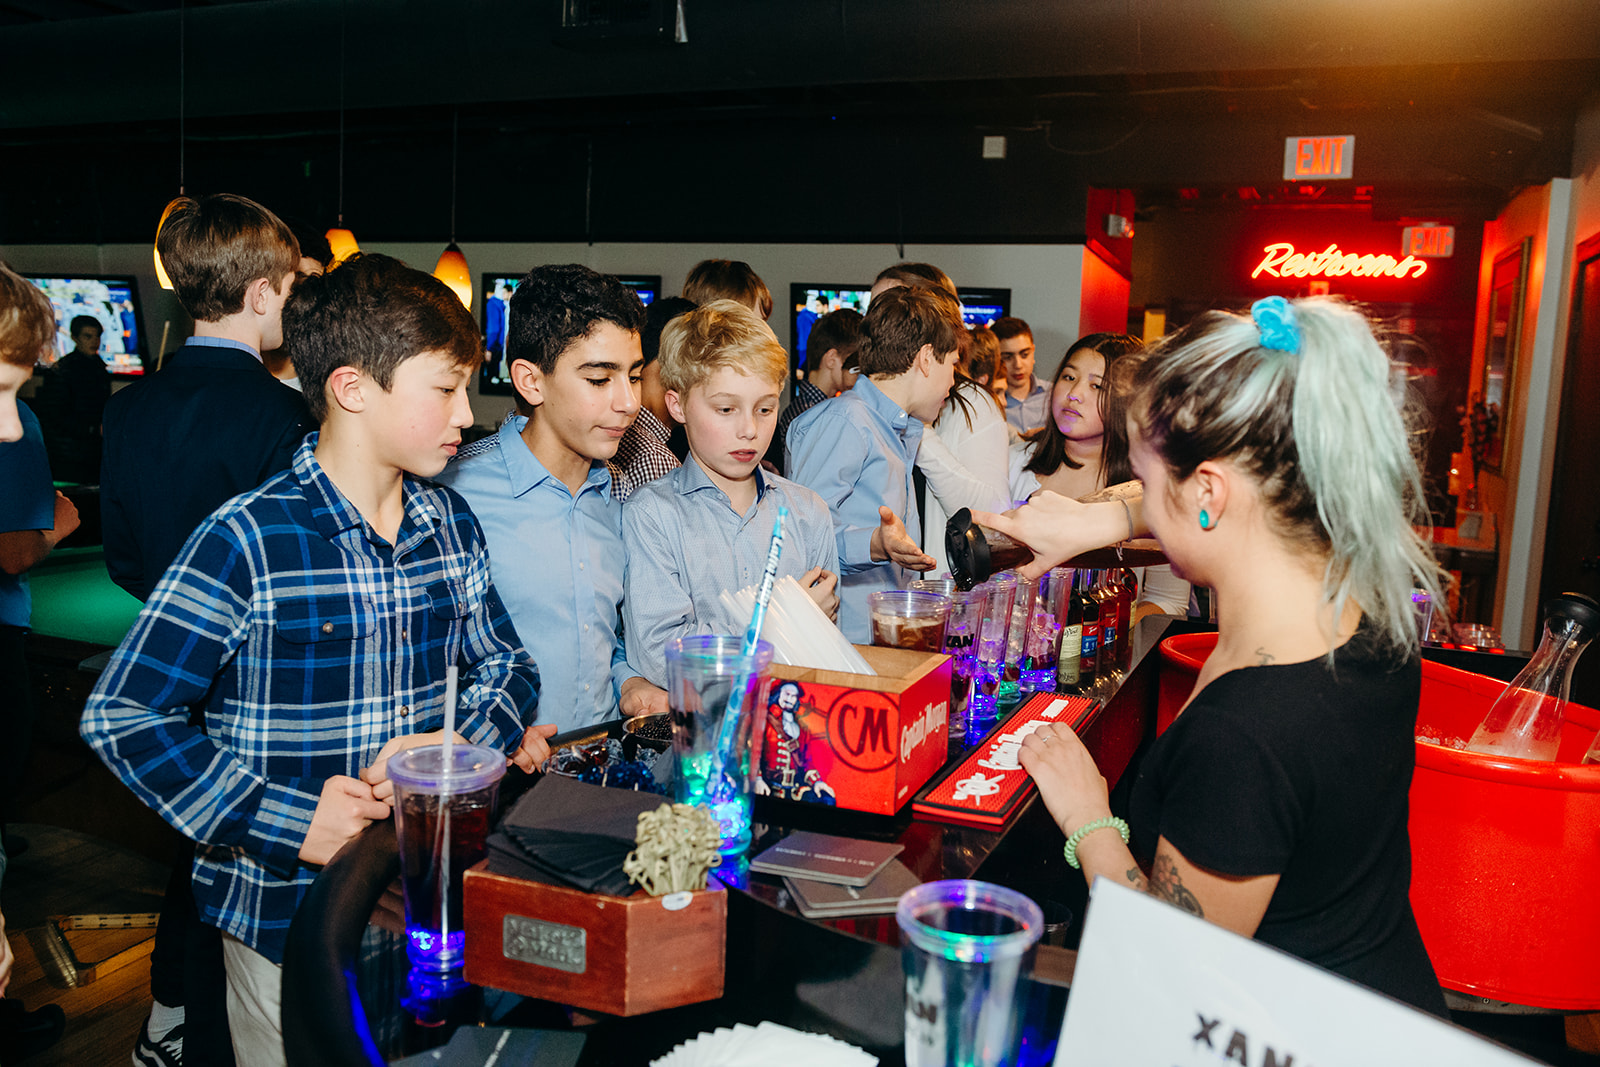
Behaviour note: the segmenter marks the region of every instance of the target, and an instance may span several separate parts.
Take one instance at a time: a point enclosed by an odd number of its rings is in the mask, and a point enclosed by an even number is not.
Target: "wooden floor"
[[[150,1007],[148,947],[152,930],[68,930],[64,938],[81,969],[124,952],[133,961],[107,974],[103,965],[88,983],[71,987],[68,972],[76,969],[53,961],[45,926],[50,916],[146,913],[158,911],[169,869],[135,852],[79,832],[38,824],[13,824],[9,832],[28,838],[30,848],[7,867],[1,904],[16,961],[7,996],[21,1000],[30,1010],[46,1003],[59,1003],[67,1015],[66,1033],[55,1047],[23,1062],[32,1067],[95,1067],[126,1064]]]

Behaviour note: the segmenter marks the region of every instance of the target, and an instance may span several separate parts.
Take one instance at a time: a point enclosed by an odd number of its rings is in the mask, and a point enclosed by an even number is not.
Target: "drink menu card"
[[[1034,783],[1017,759],[1023,739],[1047,723],[1078,729],[1098,702],[1088,697],[1036,694],[993,731],[962,761],[924,792],[911,806],[918,816],[995,828],[1004,825],[1034,793]]]
[[[875,878],[865,886],[857,887],[790,877],[785,878],[785,883],[796,905],[804,917],[814,919],[838,918],[861,915],[894,913],[901,895],[921,884],[921,880],[908,868],[897,860],[889,862]]]
[[[797,830],[765,850],[750,862],[751,872],[788,876],[857,887],[866,886],[881,869],[904,849],[899,843],[867,841]]]
[[[1222,928],[1136,890],[1101,877],[1094,884],[1054,1064],[1158,1064],[1164,1067],[1214,1067],[1219,1064],[1327,1067],[1380,1065],[1448,1064],[1452,1067],[1510,1067],[1534,1062],[1456,1026],[1265,945]]]

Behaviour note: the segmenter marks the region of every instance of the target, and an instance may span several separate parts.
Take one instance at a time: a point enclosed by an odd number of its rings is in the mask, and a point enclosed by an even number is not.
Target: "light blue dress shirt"
[[[489,549],[491,576],[524,643],[538,665],[541,681],[540,722],[555,722],[562,732],[617,716],[621,684],[635,673],[627,668],[620,623],[625,563],[620,506],[611,496],[611,476],[603,462],[596,462],[576,497],[540,463],[520,436],[527,418],[514,415],[496,433],[465,448],[435,480],[463,495],[483,528]]]
[[[921,530],[913,479],[914,463],[925,427],[862,375],[851,389],[811,408],[790,423],[786,444],[786,468],[791,478],[820,495],[832,512],[841,572],[839,626],[853,643],[871,643],[868,595],[874,591],[900,588],[911,575],[893,562],[874,563],[871,558],[871,537],[880,524],[878,506],[887,505],[903,520],[908,531]]]
[[[1008,390],[1005,394],[1007,424],[1021,433],[1026,433],[1044,426],[1049,417],[1050,387],[1036,375],[1032,377],[1032,388],[1027,397],[1019,402]]]
[[[838,573],[832,518],[825,502],[805,487],[756,468],[757,500],[743,516],[735,512],[726,493],[713,483],[691,453],[679,468],[635,491],[623,507],[623,532],[628,551],[627,592],[624,605],[629,661],[632,671],[659,685],[665,686],[665,646],[669,640],[700,632],[743,635],[750,619],[731,617],[720,604],[720,593],[759,584],[764,571],[774,522],[780,505],[789,509],[777,576],[799,578],[814,566]]]

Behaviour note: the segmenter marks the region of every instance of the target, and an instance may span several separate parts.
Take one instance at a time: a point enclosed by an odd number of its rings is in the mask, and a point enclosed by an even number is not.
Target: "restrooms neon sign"
[[[1292,243],[1280,242],[1264,246],[1264,256],[1251,275],[1252,279],[1265,275],[1276,278],[1386,277],[1399,279],[1418,278],[1426,272],[1429,264],[1410,255],[1401,260],[1389,255],[1344,253],[1334,242],[1321,252],[1297,253]]]

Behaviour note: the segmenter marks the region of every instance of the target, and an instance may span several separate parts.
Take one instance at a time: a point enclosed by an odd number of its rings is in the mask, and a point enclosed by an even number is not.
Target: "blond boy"
[[[718,601],[720,593],[760,582],[778,509],[788,508],[778,577],[793,576],[832,617],[837,611],[837,563],[832,521],[823,499],[802,486],[762,470],[759,464],[776,427],[780,393],[788,370],[787,354],[770,330],[750,309],[732,300],[716,300],[673,320],[662,333],[661,374],[669,414],[684,425],[690,452],[681,468],[635,491],[623,508],[623,538],[627,547],[626,594],[623,604],[629,663],[637,673],[659,685],[664,683],[664,649],[668,641],[697,632],[743,634],[749,619],[731,618]]]

